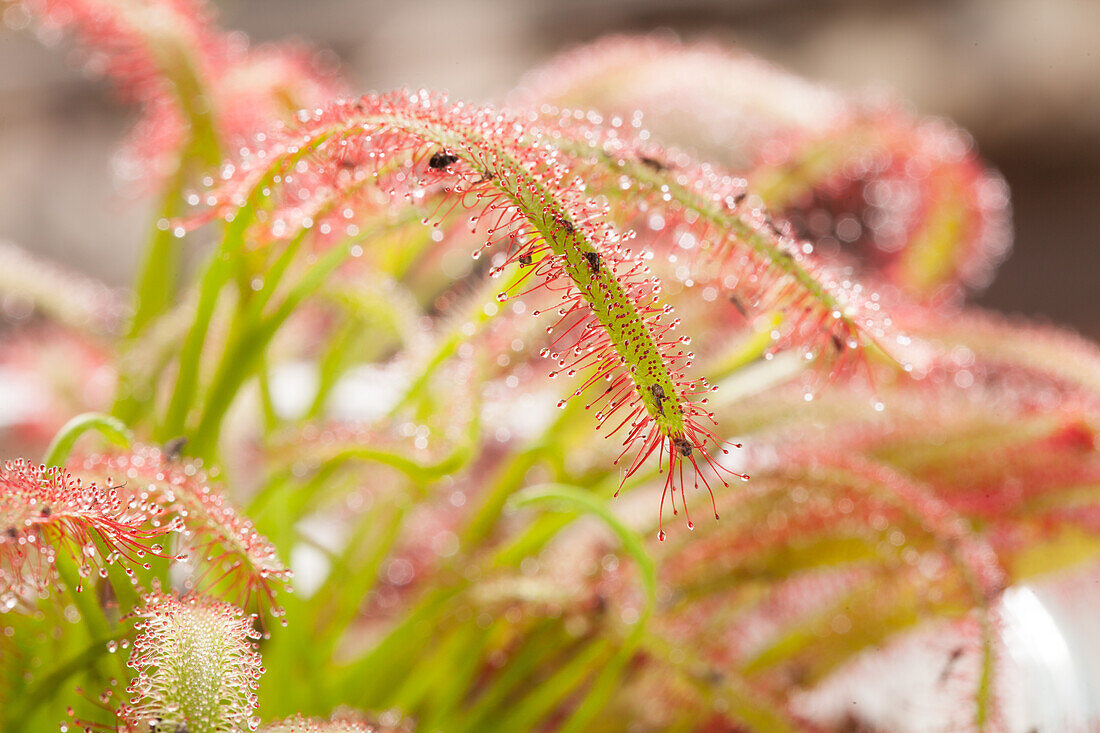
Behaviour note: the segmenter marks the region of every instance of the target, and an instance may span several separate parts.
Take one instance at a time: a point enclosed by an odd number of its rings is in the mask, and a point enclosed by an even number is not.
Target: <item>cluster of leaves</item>
[[[297,46],[254,47],[215,28],[207,7],[183,0],[20,0],[4,12],[47,37],[72,30],[90,58],[143,113],[123,156],[162,203],[127,315],[116,296],[12,251],[3,254],[22,275],[0,285],[36,314],[3,332],[2,372],[37,394],[11,422],[7,443],[46,465],[13,459],[0,473],[0,720],[5,731],[41,729],[69,707],[68,729],[195,732],[263,729],[273,731],[823,729],[853,724],[817,714],[806,698],[863,657],[918,628],[947,625],[966,642],[947,662],[961,692],[953,703],[976,730],[1006,725],[998,693],[1000,596],[1010,585],[1093,559],[1100,548],[1099,350],[1069,334],[1003,320],[964,305],[1008,249],[1007,192],[961,132],[942,122],[911,118],[892,102],[847,99],[743,56],[656,39],[608,39],[536,71],[498,110],[411,90],[349,98],[321,56]],[[193,280],[177,281],[183,250],[208,252]],[[690,519],[708,495],[715,522]],[[118,445],[95,450],[91,430]]]

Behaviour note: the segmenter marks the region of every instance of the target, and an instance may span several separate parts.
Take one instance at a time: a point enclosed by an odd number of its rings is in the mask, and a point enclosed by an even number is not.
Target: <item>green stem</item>
[[[163,195],[157,224],[145,253],[145,257],[134,287],[133,312],[127,338],[132,339],[138,336],[150,322],[166,311],[174,299],[179,275],[181,260],[181,240],[170,230],[170,222],[182,213],[182,190],[186,176],[181,165],[170,187]],[[169,222],[169,226],[163,226],[160,222]]]
[[[166,34],[163,19],[147,17],[157,15],[154,8],[135,5],[122,11],[135,13],[130,20],[140,32],[149,32],[146,45],[164,79],[169,80],[168,87],[174,94],[187,124],[188,137],[180,150],[176,170],[166,191],[162,195],[158,219],[170,222],[183,212],[183,190],[200,172],[215,169],[222,161],[221,143],[210,107],[211,96],[207,88],[207,81],[196,64],[194,41],[189,35]],[[136,337],[145,326],[163,312],[174,299],[181,256],[182,240],[158,222],[134,290],[134,310],[127,338]]]
[[[112,443],[126,449],[130,447],[132,440],[132,433],[119,419],[100,413],[84,413],[69,420],[56,434],[46,452],[43,461],[47,466],[62,466],[67,460],[77,440],[87,431],[94,430],[100,433]]]
[[[285,168],[292,167],[308,150],[300,148],[277,156],[267,172],[252,188],[244,205],[240,207],[225,228],[223,238],[218,250],[208,264],[201,282],[195,317],[181,350],[176,384],[165,417],[158,435],[163,441],[184,434],[188,413],[195,400],[202,352],[213,315],[223,287],[228,283],[239,266],[238,256],[244,248],[249,227],[275,176]]]
[[[185,434],[188,414],[194,402],[201,362],[201,355],[212,318],[223,287],[230,279],[234,265],[232,247],[226,247],[224,242],[223,247],[211,260],[203,276],[194,320],[181,349],[176,383],[158,437],[162,440]]]
[[[322,415],[328,398],[345,368],[349,353],[361,325],[350,319],[330,339],[318,365],[318,387],[312,403],[304,416],[308,419],[317,419]]]
[[[585,730],[604,707],[611,696],[622,673],[639,645],[647,623],[656,606],[656,567],[639,537],[611,513],[606,503],[592,493],[573,486],[556,484],[531,487],[514,496],[510,502],[518,507],[547,503],[561,504],[596,516],[609,527],[638,566],[646,599],[646,606],[629,635],[608,663],[600,672],[582,701],[559,730],[574,733]]]
[[[634,560],[638,566],[647,600],[647,606],[642,618],[647,618],[652,611],[656,598],[656,570],[655,565],[637,534],[625,526],[620,519],[611,512],[607,504],[592,493],[573,486],[561,484],[548,484],[530,487],[512,497],[510,503],[517,508],[539,504],[558,504],[596,516],[616,535],[625,550]]]
[[[366,707],[384,704],[387,692],[395,688],[415,661],[424,645],[430,642],[440,624],[441,617],[449,610],[449,603],[462,593],[467,583],[461,582],[451,585],[442,583],[427,592],[419,603],[402,616],[397,626],[367,654],[339,672],[340,699],[357,699]]]
[[[508,662],[485,690],[481,692],[472,707],[452,720],[451,730],[457,733],[470,733],[486,730],[492,715],[502,707],[507,699],[534,674],[541,668],[551,668],[550,660],[567,645],[569,638],[559,622],[543,619],[525,635],[517,651],[509,655]]]
[[[259,367],[258,376],[265,437],[270,436],[279,426],[280,418],[276,409],[270,382],[270,368],[265,357],[261,357]]]
[[[400,399],[390,411],[391,417],[414,401],[441,365],[456,352],[460,345],[468,341],[505,309],[495,307],[486,313],[486,304],[497,305],[497,292],[510,292],[521,282],[526,274],[525,270],[520,269],[512,273],[505,285],[492,279],[479,289],[474,297],[467,318],[461,318],[446,337],[438,341],[435,350],[423,365],[417,371],[417,375]],[[468,324],[473,324],[473,333],[468,330]],[[532,261],[531,267],[537,266],[537,261]]]
[[[716,686],[712,680],[713,667],[694,655],[681,644],[674,644],[651,634],[646,634],[642,641],[642,646],[647,654],[655,658],[689,682],[704,699],[711,704],[713,709],[719,709],[718,702],[725,715],[744,724],[749,730],[773,733],[795,733],[800,729],[784,710],[766,694],[754,688],[739,677],[722,671],[722,679]]]
[[[290,291],[276,312],[251,327],[245,322],[242,333],[230,341],[210,387],[201,419],[194,435],[193,452],[199,456],[210,456],[217,442],[224,417],[243,383],[254,374],[268,345],[278,330],[305,298],[322,286],[327,278],[346,258],[350,251],[350,246],[341,246],[327,252]]]
[[[525,697],[509,708],[503,718],[498,721],[499,730],[520,731],[535,730],[538,723],[555,711],[589,676],[594,669],[599,669],[602,664],[607,662],[612,643],[604,639],[598,639],[584,644],[573,657],[537,686]]]
[[[733,352],[721,358],[713,366],[712,377],[716,382],[728,376],[761,358],[774,343],[772,336],[772,331],[779,328],[782,322],[782,314],[774,313],[765,318],[762,326],[754,329],[745,341]]]
[[[118,638],[119,634],[113,631],[106,634],[92,638],[86,647],[81,651],[50,668],[48,672],[36,678],[33,684],[2,713],[0,729],[11,733],[20,733],[31,720],[34,713],[54,696],[66,681],[75,675],[92,669],[106,652],[108,644]]]

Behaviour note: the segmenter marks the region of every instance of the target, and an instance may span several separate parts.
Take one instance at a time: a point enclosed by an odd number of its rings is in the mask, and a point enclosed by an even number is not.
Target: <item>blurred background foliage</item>
[[[726,0],[666,3],[653,0],[531,0],[505,4],[490,0],[384,2],[352,0],[222,0],[218,5],[223,27],[242,30],[258,41],[284,39],[291,33],[332,52],[357,90],[388,89],[405,85],[447,90],[457,97],[481,100],[501,98],[527,70],[569,46],[610,33],[670,29],[685,38],[713,38],[758,54],[802,76],[852,91],[883,84],[923,113],[948,117],[973,134],[983,157],[1004,174],[1013,194],[1016,250],[979,302],[999,310],[1046,318],[1100,337],[1100,308],[1092,288],[1099,268],[1100,196],[1100,62],[1094,36],[1100,24],[1100,3],[1081,0]],[[56,257],[115,286],[129,282],[152,201],[126,202],[102,177],[136,110],[118,104],[73,63],[74,52],[45,49],[30,35],[0,28],[0,234],[42,254]],[[53,216],[50,201],[63,202],[70,216]]]
[[[446,258],[404,272],[400,257],[432,246],[410,218],[373,243],[372,267],[401,277],[421,302],[400,299],[386,284],[338,278],[291,321],[266,353],[274,367],[221,444],[228,490],[297,571],[297,594],[285,599],[289,624],[263,643],[262,714],[327,713],[341,703],[411,712],[427,729],[544,728],[778,730],[786,727],[956,729],[983,723],[1012,730],[1095,718],[1100,649],[1083,613],[1097,584],[1096,539],[1098,351],[1073,337],[989,318],[901,308],[895,318],[934,352],[918,386],[892,374],[880,382],[884,412],[857,386],[839,383],[807,404],[781,358],[767,364],[752,343],[730,355],[727,323],[701,337],[735,374],[716,403],[725,436],[748,436],[750,448],[734,460],[754,468],[749,488],[718,493],[723,520],[655,543],[653,491],[639,490],[606,507],[619,477],[577,405],[545,417],[556,396],[524,360],[533,335],[490,332],[483,360],[448,331],[468,316],[447,310],[485,297],[473,276],[452,294]],[[1099,332],[1100,318],[1092,296],[1100,113],[1090,32],[1100,19],[1093,3],[1018,1],[999,3],[795,2],[661,5],[654,3],[229,3],[221,5],[221,23],[264,41],[294,32],[324,48],[317,61],[343,67],[353,89],[427,86],[478,100],[502,99],[526,71],[569,45],[611,32],[663,29],[752,51],[810,78],[854,90],[882,83],[926,113],[950,116],[972,132],[983,156],[1004,172],[1013,191],[1017,250],[979,303]],[[116,287],[130,282],[152,212],[113,155],[133,115],[80,72],[82,53],[66,43],[44,50],[27,36],[6,31],[0,39],[0,236]],[[59,332],[56,339],[10,340],[6,357],[24,374],[42,375],[57,403],[38,405],[42,426],[62,423],[68,406],[106,403],[112,370],[78,338]],[[417,398],[393,409],[403,420],[383,420],[406,363],[393,359],[435,338],[441,354],[461,357],[413,387]],[[147,440],[172,438],[186,428],[186,413],[157,423],[153,397],[116,404]],[[123,378],[171,361],[181,326],[170,312],[151,334],[167,333],[164,354],[120,353]],[[246,345],[250,316],[214,309],[209,347]],[[316,361],[332,392],[329,412],[299,399],[301,361]],[[210,459],[220,448],[204,417],[229,409],[212,388],[191,449]],[[91,284],[59,274],[56,287],[74,300],[93,304],[102,294]],[[510,347],[524,379],[465,395],[462,387],[508,373]],[[264,276],[273,264],[264,250],[239,259],[242,273]],[[374,363],[344,395],[335,377],[357,362]],[[674,286],[688,322],[718,324]],[[91,460],[73,469],[101,479],[119,465]],[[321,416],[367,418],[369,425],[316,427]],[[28,319],[25,298],[4,301],[8,321]],[[7,256],[3,276],[20,280],[20,258]],[[39,451],[50,431],[20,437]],[[989,698],[993,667],[1000,699]],[[363,470],[362,457],[387,464]]]

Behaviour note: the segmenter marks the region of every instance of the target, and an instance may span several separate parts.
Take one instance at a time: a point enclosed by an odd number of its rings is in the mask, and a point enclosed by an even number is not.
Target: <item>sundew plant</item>
[[[975,310],[966,299],[989,282],[1010,244],[1008,192],[964,132],[942,120],[917,118],[895,99],[843,96],[736,52],[659,38],[608,38],[553,60],[491,106],[414,88],[358,95],[320,52],[300,44],[254,46],[215,25],[212,10],[197,0],[15,0],[2,11],[8,25],[78,50],[139,115],[116,160],[138,195],[158,201],[134,287],[124,296],[8,246],[1,253],[0,290],[20,306],[2,329],[1,373],[35,396],[3,436],[10,455],[0,474],[0,731],[313,731],[1014,730],[1019,726],[1005,600],[1038,577],[1094,571],[1100,545],[1100,351],[1072,334]],[[924,668],[934,684],[935,725],[877,719],[850,700]]]

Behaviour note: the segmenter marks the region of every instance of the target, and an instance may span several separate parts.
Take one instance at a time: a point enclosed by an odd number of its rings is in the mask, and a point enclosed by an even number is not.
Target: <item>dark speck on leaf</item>
[[[458,161],[458,157],[450,153],[441,150],[434,153],[429,160],[429,168],[436,170],[441,170],[445,169],[454,163]]]
[[[956,647],[951,653],[941,672],[939,679],[939,683],[942,685],[948,680],[952,671],[956,664],[963,655],[964,651],[963,647]]]
[[[663,403],[667,396],[663,387],[659,384],[654,384],[650,386],[650,391],[654,398],[657,404],[657,409],[663,413]]]
[[[584,257],[592,274],[595,274],[599,272],[600,264],[600,258],[597,252],[585,252]]]
[[[163,455],[166,460],[172,462],[178,461],[181,458],[183,450],[186,446],[188,441],[186,437],[181,436],[172,439],[166,442],[163,447]]]

